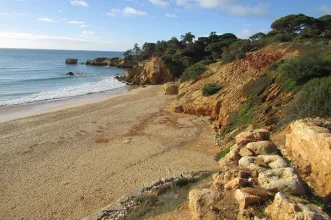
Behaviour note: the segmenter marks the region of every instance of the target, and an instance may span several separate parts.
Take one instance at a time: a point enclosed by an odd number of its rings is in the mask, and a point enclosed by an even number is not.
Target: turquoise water
[[[122,74],[124,70],[117,68],[88,66],[80,64],[86,62],[87,59],[98,57],[109,57],[122,56],[122,52],[79,51],[47,50],[13,49],[0,49],[0,107],[5,107],[9,106],[27,104],[72,97],[112,90],[126,86],[113,78],[117,74]],[[78,65],[65,65],[65,58],[78,58]],[[65,76],[69,72],[73,72],[77,76]]]

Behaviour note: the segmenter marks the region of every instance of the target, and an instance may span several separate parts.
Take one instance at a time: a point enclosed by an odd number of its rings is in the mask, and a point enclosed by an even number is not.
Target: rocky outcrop
[[[237,60],[231,63],[224,65],[221,61],[208,66],[206,71],[199,79],[181,84],[179,91],[180,96],[173,104],[175,108],[180,106],[185,113],[198,115],[201,114],[218,119],[218,125],[221,126],[225,125],[229,121],[231,113],[239,110],[241,103],[246,100],[243,90],[246,85],[260,77],[264,72],[267,69],[279,61],[279,60],[291,58],[299,53],[299,49],[289,45],[277,46],[268,46],[258,51],[248,53],[244,59]],[[273,102],[268,107],[272,106],[274,109],[276,104],[278,106],[282,105],[283,99],[287,101],[289,98],[286,96],[280,96],[280,91],[279,86],[266,91],[265,95],[268,100]],[[222,89],[215,95],[208,97],[204,97],[202,94],[202,90],[204,85],[210,83],[217,83],[218,85],[222,85]],[[266,120],[265,114],[261,120]],[[281,100],[276,100],[278,98]]]
[[[327,214],[320,210],[320,208],[315,205],[311,204],[307,201],[293,196],[285,195],[281,193],[277,193],[273,202],[265,211],[267,215],[273,219],[300,219],[304,220],[312,219],[327,220],[331,219]]]
[[[125,74],[126,81],[130,83],[137,84],[150,84],[155,85],[162,84],[173,81],[174,79],[169,70],[161,59],[161,58],[157,57],[153,57],[148,61],[139,65],[135,65],[132,69],[128,69]]]
[[[126,60],[122,58],[117,57],[109,58],[102,57],[100,58],[89,59],[86,61],[86,65],[99,66],[105,66],[121,68],[132,68],[132,67],[137,64],[135,62],[130,60]]]
[[[305,119],[294,122],[290,126],[291,132],[286,135],[286,145],[282,150],[295,166],[306,181],[313,188],[314,192],[320,196],[328,199],[331,194],[331,135],[330,128],[331,123],[321,119]]]
[[[177,95],[178,93],[179,84],[174,82],[167,82],[169,83],[165,83],[162,87],[163,90],[165,95]]]
[[[65,60],[65,64],[77,64],[78,63],[78,59],[72,58],[68,58]]]

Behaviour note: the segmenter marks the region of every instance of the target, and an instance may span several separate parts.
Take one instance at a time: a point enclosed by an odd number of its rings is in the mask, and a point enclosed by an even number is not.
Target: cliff
[[[105,58],[103,57],[101,58],[97,58],[89,59],[86,61],[86,65],[99,66],[105,66],[123,68],[132,68],[135,64],[136,66],[136,62],[130,60],[126,60],[118,57],[109,58]]]
[[[174,78],[171,74],[169,70],[161,59],[162,58],[156,57],[152,57],[151,59],[141,63],[137,65],[130,69],[127,69],[125,75],[125,80],[130,83],[139,84],[151,84],[153,85],[166,83],[171,81],[175,79]]]

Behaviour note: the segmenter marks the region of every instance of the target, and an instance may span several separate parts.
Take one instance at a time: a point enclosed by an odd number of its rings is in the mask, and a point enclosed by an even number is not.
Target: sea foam
[[[0,107],[7,107],[17,105],[21,105],[35,103],[44,101],[61,99],[90,94],[108,91],[118,88],[124,87],[125,85],[124,83],[120,82],[113,77],[110,77],[105,79],[98,82],[87,83],[79,86],[75,86],[63,88],[52,91],[47,91],[34,94],[20,98],[13,99],[2,101],[0,101]]]

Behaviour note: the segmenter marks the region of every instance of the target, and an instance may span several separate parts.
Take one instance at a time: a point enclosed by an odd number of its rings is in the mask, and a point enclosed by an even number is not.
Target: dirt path
[[[213,134],[204,123],[204,117],[174,115],[164,110],[167,102],[172,97],[161,95],[159,85],[135,90],[125,94],[113,97],[108,100],[7,122],[0,124],[0,219],[79,219],[98,210],[111,202],[143,185],[165,175],[195,170],[214,169],[217,165],[212,156],[217,150],[213,146]]]

